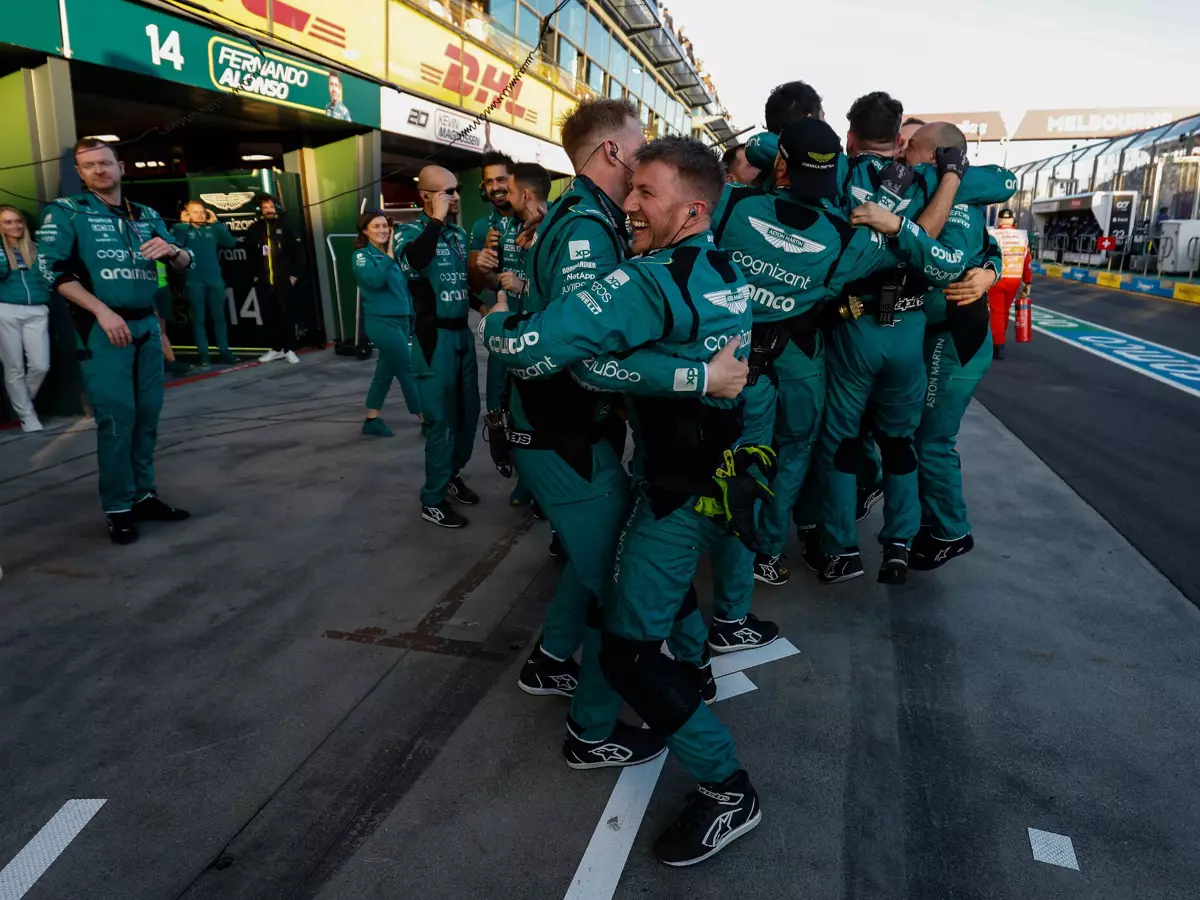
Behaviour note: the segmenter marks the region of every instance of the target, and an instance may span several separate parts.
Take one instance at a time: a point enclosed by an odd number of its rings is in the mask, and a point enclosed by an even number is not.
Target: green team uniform
[[[408,412],[415,415],[421,412],[420,400],[412,370],[410,347],[413,316],[412,300],[404,274],[396,260],[369,243],[365,247],[355,250],[353,257],[354,272],[361,296],[365,333],[379,353],[374,375],[366,398],[366,408],[376,410],[382,408],[393,379],[399,380]]]
[[[923,294],[932,286],[949,284],[960,277],[965,268],[962,251],[943,247],[906,217],[899,235],[887,242],[901,263],[844,286],[843,295],[861,297],[865,314],[834,329],[828,350],[828,386],[825,421],[820,444],[821,519],[825,549],[830,554],[855,553],[858,545],[855,521],[857,474],[862,466],[863,442],[860,429],[869,404],[876,443],[880,449],[885,500],[880,543],[909,545],[920,524],[916,456],[912,445],[920,419],[925,390]],[[839,167],[842,209],[847,212],[869,198],[895,212],[916,217],[933,196],[937,175],[932,166],[910,168],[873,154],[862,154]],[[994,167],[971,167],[959,187],[958,198],[981,203],[1004,202],[1016,186],[1010,172]],[[893,322],[887,326],[879,321],[881,298],[894,293]]]
[[[437,507],[445,501],[449,483],[470,460],[480,412],[477,366],[473,336],[468,326],[470,295],[466,272],[467,247],[465,231],[454,225],[433,223],[424,212],[413,222],[397,228],[393,239],[395,256],[408,280],[415,317],[413,333],[417,343],[412,360],[426,440],[426,480],[421,492],[422,506]]]
[[[155,302],[159,282],[155,264],[137,252],[142,244],[156,236],[176,245],[158,213],[148,207],[131,202],[112,208],[90,192],[54,201],[46,206],[37,236],[40,269],[51,287],[76,280],[127,322],[132,341],[127,347],[114,347],[91,314],[71,303],[70,308],[77,327],[77,348],[84,388],[95,415],[101,503],[106,514],[130,511],[135,502],[156,493],[154,462],[158,423],[163,400],[163,352]]]
[[[194,265],[185,275],[185,287],[191,313],[193,332],[201,366],[208,365],[210,350],[206,328],[206,315],[212,318],[214,334],[220,355],[227,359],[232,356],[229,344],[225,308],[226,304],[225,287],[219,257],[219,250],[236,248],[236,240],[225,225],[219,221],[211,224],[197,225],[180,222],[171,227],[171,233],[177,243],[193,255]]]
[[[552,659],[567,660],[583,645],[583,662],[571,706],[572,731],[587,740],[606,738],[616,723],[617,710],[609,711],[615,696],[599,670],[599,602],[610,574],[617,536],[628,505],[628,476],[621,463],[621,452],[606,437],[607,397],[581,385],[564,366],[537,356],[511,371],[509,405],[511,456],[522,484],[533,494],[561,541],[568,560],[542,624],[541,647]],[[628,251],[623,212],[585,176],[579,176],[548,210],[528,255],[529,290],[524,299],[524,317],[578,301],[573,295],[597,284],[619,266]],[[537,335],[517,339],[489,333],[483,342],[493,357],[511,365],[522,345],[537,350]],[[501,319],[517,323],[523,316],[487,316],[493,332]]]
[[[736,446],[742,434],[742,400],[632,396],[630,417],[641,458],[633,508],[620,532],[602,610],[604,633],[600,658],[604,674],[619,694],[585,694],[582,680],[572,702],[572,720],[586,728],[593,721],[598,727],[583,738],[600,738],[615,719],[623,697],[665,741],[699,782],[724,781],[740,768],[729,732],[701,701],[695,667],[708,634],[690,588],[700,557],[725,537],[724,526],[695,510],[701,499],[714,489],[712,478],[726,451]],[[751,322],[749,307],[752,290],[727,255],[717,250],[708,231],[673,246],[626,262],[596,283],[527,317],[488,316],[480,330],[486,342],[521,378],[520,372],[555,373],[603,354],[620,354],[651,344],[696,369],[731,338],[740,337],[747,346]],[[593,260],[598,249],[613,254],[617,246],[600,247],[576,233],[564,237],[575,261]],[[672,660],[659,651],[666,639],[684,655]]]
[[[488,231],[494,228],[501,234],[498,252],[501,266],[496,270],[497,274],[506,269],[516,271],[512,266],[518,263],[523,273],[525,251],[514,243],[523,225],[514,215],[504,216],[494,207],[489,216],[477,220],[471,228],[469,250],[472,254],[485,249]],[[489,357],[485,386],[486,410],[499,410],[502,400],[502,394],[506,376],[503,365]],[[521,297],[508,295],[508,306],[514,314],[522,311]],[[482,293],[481,300],[488,308],[495,303],[495,291],[487,290]]]
[[[933,537],[948,542],[964,537],[971,531],[962,490],[961,465],[955,444],[962,418],[977,386],[992,362],[988,304],[986,296],[966,306],[949,305],[940,288],[925,294],[926,327],[924,349],[927,381],[921,422],[916,434],[916,447],[922,526],[929,528]],[[977,205],[956,204],[939,239],[944,246],[962,251],[966,268],[985,267],[999,273],[1002,267],[1001,251],[987,229],[985,208]]]
[[[778,455],[778,469],[772,487],[775,495],[767,507],[762,532],[768,555],[783,554],[792,511],[809,467],[812,453],[821,425],[826,390],[825,339],[820,326],[825,302],[834,297],[850,279],[862,277],[892,260],[879,236],[869,230],[852,228],[841,216],[819,203],[799,200],[785,190],[765,192],[751,188],[733,188],[718,208],[716,235],[718,243],[744,271],[753,288],[754,347],[774,347],[765,375],[747,393],[776,391],[772,431]]]

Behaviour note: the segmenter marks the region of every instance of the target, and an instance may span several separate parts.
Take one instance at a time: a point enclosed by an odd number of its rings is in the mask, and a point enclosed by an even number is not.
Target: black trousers
[[[290,285],[285,284],[267,285],[260,281],[261,290],[259,292],[260,306],[270,348],[279,351],[293,351],[297,349],[296,328],[292,307],[293,295]]]

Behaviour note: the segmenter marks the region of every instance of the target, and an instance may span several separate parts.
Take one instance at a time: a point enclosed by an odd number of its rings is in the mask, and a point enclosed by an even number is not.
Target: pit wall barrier
[[[1200,284],[1190,283],[1151,276],[1144,276],[1131,273],[1110,272],[1104,270],[1034,262],[1031,268],[1034,273],[1048,277],[1128,291],[1133,293],[1183,301],[1200,305]]]

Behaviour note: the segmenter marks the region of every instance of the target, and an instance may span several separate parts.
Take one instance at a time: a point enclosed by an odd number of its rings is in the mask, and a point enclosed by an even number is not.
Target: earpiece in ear
[[[698,216],[698,211],[695,207],[691,207],[689,211],[689,216],[694,217]]]
[[[610,155],[615,161],[618,157],[619,148],[615,145],[609,151]]]

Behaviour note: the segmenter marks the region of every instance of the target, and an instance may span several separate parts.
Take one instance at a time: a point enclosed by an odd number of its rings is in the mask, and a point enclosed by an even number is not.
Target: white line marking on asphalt
[[[1038,325],[1035,321],[1032,328],[1038,332],[1115,364],[1196,397],[1200,397],[1200,389],[1194,388],[1122,359],[1091,346],[1080,340]],[[1144,339],[1082,319],[1057,312],[1046,307],[1039,307],[1044,311],[1067,320],[1072,320],[1087,326],[1097,331],[1106,332],[1122,337],[1139,344],[1169,352],[1178,356],[1200,362],[1200,358],[1176,349]]]
[[[0,873],[0,900],[20,900],[53,863],[105,803],[105,799],[73,799],[66,802],[50,820]]]
[[[1079,871],[1079,866],[1071,838],[1067,836],[1028,827],[1029,838],[1034,859],[1036,861]]]
[[[756,690],[756,686],[744,673],[739,671],[715,679],[717,690],[715,703]]]
[[[712,670],[715,677],[719,677],[798,654],[800,652],[788,639],[780,637],[767,646],[721,655],[714,655],[712,662]]]
[[[619,881],[648,804],[669,753],[645,764],[624,768],[599,821],[564,900],[611,900]],[[740,671],[716,679],[717,702],[756,690],[754,683]]]
[[[648,763],[623,769],[566,894],[564,900],[611,900],[616,890],[630,851],[668,754],[664,754]],[[722,700],[757,689],[742,670],[799,654],[799,650],[786,638],[780,638],[766,646],[717,656],[712,659],[712,669],[717,685],[717,701]]]

